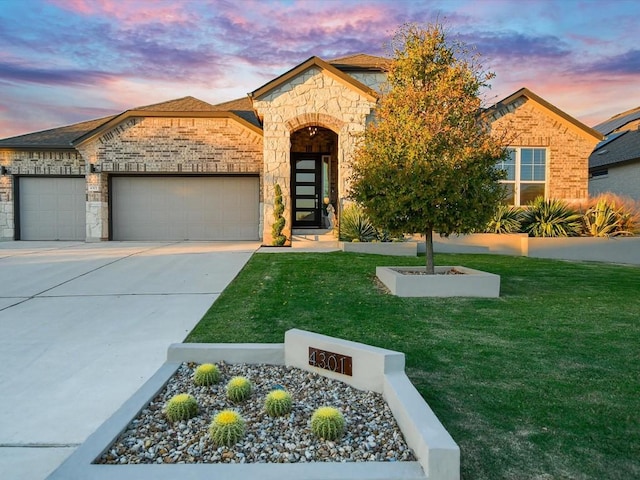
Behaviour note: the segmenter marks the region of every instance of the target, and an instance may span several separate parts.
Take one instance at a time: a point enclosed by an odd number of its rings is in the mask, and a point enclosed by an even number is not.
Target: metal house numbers
[[[309,365],[345,375],[352,376],[352,357],[319,349],[313,347],[309,347]]]

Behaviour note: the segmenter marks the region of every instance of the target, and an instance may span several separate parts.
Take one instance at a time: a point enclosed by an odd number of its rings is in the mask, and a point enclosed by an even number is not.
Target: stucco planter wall
[[[434,235],[434,252],[439,253],[477,253],[498,254],[544,258],[583,261],[596,261],[640,265],[640,237],[616,237],[608,238],[586,237],[552,238],[543,238],[529,237],[525,234],[480,234],[453,236],[444,238]],[[418,244],[418,252],[424,252],[424,242]]]
[[[177,479],[208,480],[212,479],[317,480],[460,480],[460,455],[459,448],[404,373],[405,359],[402,353],[296,329],[286,331],[284,344],[174,344],[169,349],[166,362],[150,380],[137,392],[57,469],[49,476],[47,480],[173,480]],[[343,381],[356,388],[373,391],[382,394],[393,414],[408,446],[412,449],[418,461],[400,462],[318,462],[285,464],[267,463],[223,464],[163,464],[109,465],[92,463],[105,451],[136,416],[164,387],[183,362],[216,363],[223,361],[229,363],[259,363],[291,366]],[[352,357],[352,375],[346,375],[310,365],[309,347]]]
[[[394,256],[417,256],[417,243],[410,241],[408,242],[339,242],[340,247],[344,252],[348,252],[370,254],[376,254]]]
[[[376,267],[376,276],[390,291],[394,295],[402,297],[479,297],[498,298],[500,291],[500,276],[493,274],[460,266],[436,266],[434,275],[405,274],[401,272],[417,272],[424,271],[425,267]],[[462,273],[453,275],[443,274],[452,268]]]

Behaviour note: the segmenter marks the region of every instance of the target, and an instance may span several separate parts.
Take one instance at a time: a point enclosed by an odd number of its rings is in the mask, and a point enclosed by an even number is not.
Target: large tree
[[[354,160],[351,197],[362,205],[375,225],[396,234],[425,234],[427,273],[434,273],[432,231],[446,236],[456,233],[467,233],[485,226],[501,198],[503,190],[498,181],[502,175],[495,164],[507,154],[500,141],[492,137],[481,115],[481,89],[487,86],[493,74],[484,72],[478,60],[463,43],[449,41],[441,24],[431,24],[424,28],[414,25],[407,25],[399,29],[391,41],[392,59],[389,69],[387,85],[380,98],[374,121],[368,126]]]

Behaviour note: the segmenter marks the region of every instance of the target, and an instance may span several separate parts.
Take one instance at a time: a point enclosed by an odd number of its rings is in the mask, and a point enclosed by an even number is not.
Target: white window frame
[[[500,182],[507,185],[514,185],[514,193],[512,205],[521,206],[521,184],[540,184],[544,185],[544,197],[547,198],[548,194],[548,181],[549,165],[550,161],[549,156],[549,149],[545,147],[525,146],[514,147],[510,146],[506,149],[515,151],[515,163],[514,167],[515,171],[515,178],[512,180],[501,180]],[[521,153],[523,149],[541,150],[545,151],[544,180],[521,180]]]

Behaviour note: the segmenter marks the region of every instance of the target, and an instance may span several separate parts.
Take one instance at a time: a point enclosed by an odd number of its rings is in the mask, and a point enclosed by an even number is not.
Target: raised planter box
[[[408,241],[406,242],[340,242],[339,244],[341,249],[345,252],[386,255],[393,256],[417,256],[418,247],[417,246],[417,242]]]
[[[604,238],[589,237],[547,238],[529,237],[525,234],[497,234],[480,233],[459,236],[453,235],[445,239],[434,234],[434,252],[439,253],[476,253],[497,254],[580,261],[594,261],[640,265],[640,236]],[[420,242],[418,252],[425,252],[424,242]]]
[[[376,267],[376,276],[390,291],[394,295],[402,297],[482,297],[495,298],[499,297],[500,287],[500,276],[493,274],[460,266],[435,266],[436,275],[426,275],[412,274],[411,272],[425,271],[424,267]],[[461,274],[447,275],[443,273],[453,269],[461,272]]]
[[[404,373],[405,354],[300,330],[294,329],[286,332],[284,344],[174,344],[169,348],[167,361],[153,377],[95,432],[56,470],[49,476],[47,480],[172,480],[186,478],[193,480],[228,479],[234,478],[271,480],[460,480],[460,453],[458,447]],[[250,464],[196,464],[106,465],[92,463],[103,454],[136,416],[163,388],[183,362],[222,362],[231,363],[249,363],[284,364],[340,380],[357,388],[382,394],[394,415],[408,445],[413,450],[418,462],[358,462],[344,463],[322,462],[287,464],[258,463]],[[351,358],[351,376],[310,365],[310,348],[324,351]],[[338,363],[328,360],[328,364],[336,371]]]

